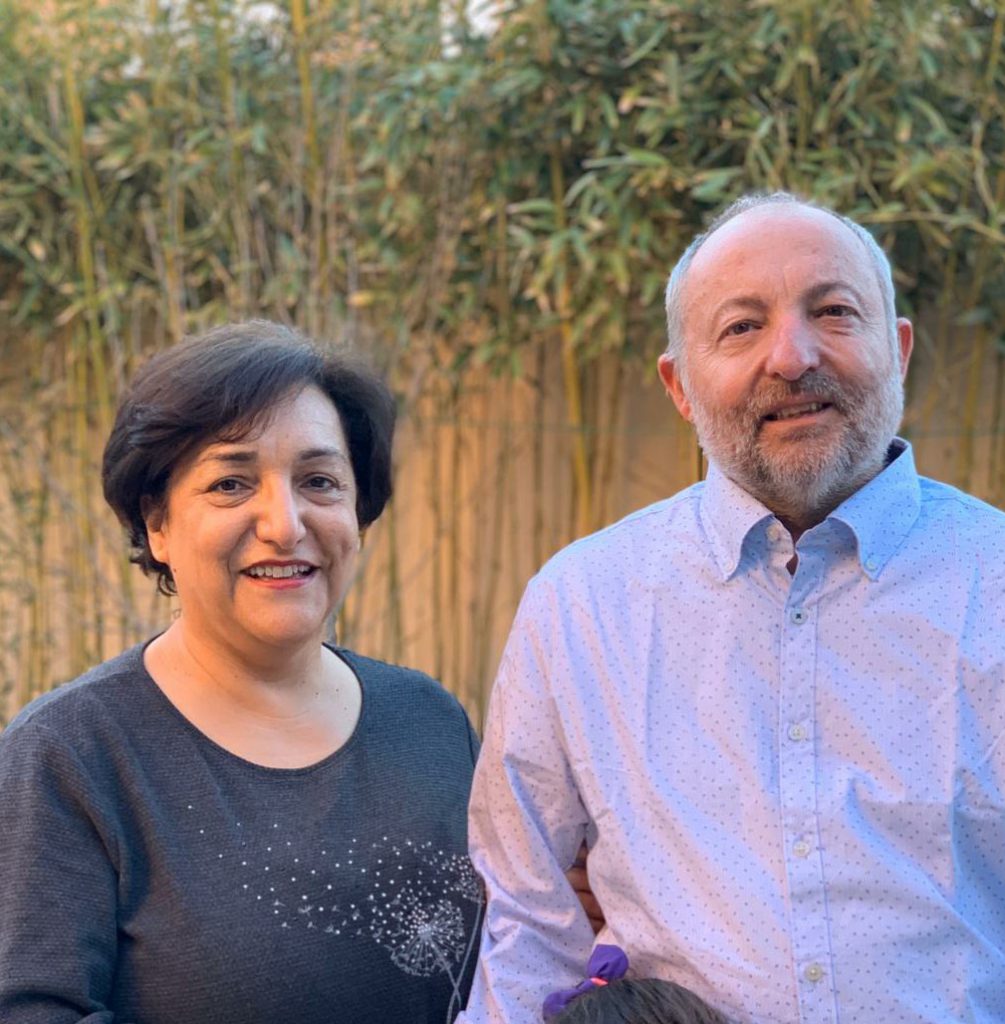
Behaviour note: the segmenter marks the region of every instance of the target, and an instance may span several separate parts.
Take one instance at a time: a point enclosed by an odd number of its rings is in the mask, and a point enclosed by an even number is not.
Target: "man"
[[[623,946],[639,976],[656,975],[689,987],[732,1019],[762,1023],[930,1024],[1005,1021],[1005,515],[965,494],[917,476],[910,446],[896,437],[913,337],[911,323],[895,316],[890,265],[867,231],[832,212],[778,193],[739,201],[697,238],[675,269],[667,290],[669,347],[658,363],[661,377],[680,413],[693,423],[709,461],[708,479],[560,552],[529,585],[503,658],[472,798],[470,840],[491,901],[467,1024],[527,1024],[538,1020],[544,994],[579,980],[593,938],[562,872],[587,838],[590,880],[608,921],[598,940]]]

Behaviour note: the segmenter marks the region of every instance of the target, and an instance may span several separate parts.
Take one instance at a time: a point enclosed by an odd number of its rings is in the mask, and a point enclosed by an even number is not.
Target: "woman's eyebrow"
[[[212,462],[221,462],[229,464],[246,464],[255,461],[256,455],[251,449],[235,449],[231,450],[209,450],[200,455],[196,461],[198,465]]]
[[[209,450],[205,452],[197,459],[197,463],[220,462],[230,464],[247,464],[258,460],[257,452],[253,449],[224,449],[222,450]],[[349,461],[348,455],[339,447],[312,447],[298,452],[296,456],[297,461],[307,461],[328,458],[333,458],[343,461]]]
[[[341,461],[348,462],[350,461],[346,453],[340,447],[315,447],[301,451],[297,457],[298,461],[307,461],[326,458],[334,458]]]

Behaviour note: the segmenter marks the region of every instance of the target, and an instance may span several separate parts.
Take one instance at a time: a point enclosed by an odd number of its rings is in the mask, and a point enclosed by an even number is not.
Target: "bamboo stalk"
[[[545,471],[544,428],[547,413],[546,396],[547,346],[538,341],[534,422],[536,428],[534,432],[532,448],[533,486],[532,548],[535,569],[543,564],[548,553],[547,548],[549,544],[545,538],[544,491]]]
[[[244,320],[255,306],[252,282],[251,234],[246,196],[244,162],[241,148],[235,141],[239,134],[240,127],[235,98],[235,89],[228,41],[218,0],[208,0],[217,54],[217,73],[227,134],[227,175],[229,190],[227,204],[237,246],[237,279],[239,283],[237,294],[232,300],[238,316]]]
[[[85,411],[87,376],[86,348],[80,341],[80,332],[75,330],[65,344],[67,393],[66,414],[66,437],[76,440],[76,447],[68,449],[66,453],[70,499],[74,514],[71,530],[67,531],[63,562],[68,570],[63,580],[69,614],[66,624],[71,675],[77,675],[88,666],[86,627],[86,596],[84,587],[85,565],[83,554],[87,499],[86,469],[81,458],[80,440],[86,436],[87,428]]]
[[[992,442],[990,462],[989,500],[1001,507],[1005,507],[1005,352],[1000,350],[995,360],[995,369],[992,404]]]
[[[46,415],[42,428],[42,461],[38,478],[37,508],[33,530],[33,598],[30,625],[30,645],[33,652],[31,678],[31,687],[36,692],[42,692],[50,683],[51,646],[49,612],[47,567],[50,561],[46,541],[49,524],[50,513],[51,469],[50,465],[55,441],[55,419]]]
[[[104,344],[101,333],[100,314],[93,245],[94,228],[86,184],[87,164],[84,154],[84,114],[77,84],[73,60],[68,51],[63,64],[64,95],[69,121],[69,146],[70,168],[76,216],[78,265],[84,290],[84,316],[88,356],[94,368],[94,381],[98,402],[99,422],[104,430],[111,425],[112,406]]]
[[[308,282],[306,301],[306,321],[309,334],[319,335],[321,326],[321,290],[326,279],[327,261],[324,224],[324,182],[318,137],[317,114],[311,76],[306,4],[304,0],[290,0],[291,23],[294,40],[299,87],[300,111],[304,129],[304,139],[307,157],[305,193],[308,199],[308,214],[310,226],[307,251],[309,255]]]
[[[565,255],[560,261],[555,291],[555,306],[558,317],[561,349],[563,388],[566,405],[567,422],[571,431],[571,462],[575,493],[574,516],[574,530],[578,537],[590,532],[591,484],[582,408],[582,383],[576,357],[572,307]],[[552,145],[549,156],[552,198],[558,232],[564,234],[568,229],[564,200],[566,189],[558,145]]]
[[[593,528],[598,529],[606,523],[610,512],[608,505],[609,496],[613,493],[613,478],[619,439],[618,428],[624,391],[625,370],[624,359],[616,351],[612,356],[613,364],[613,371],[610,375],[606,413],[606,428],[598,438],[597,452],[598,462],[596,477],[598,484],[595,491],[596,503],[593,516]],[[623,319],[620,327],[623,332]]]
[[[384,648],[390,652],[391,660],[401,664],[403,652],[402,598],[397,535],[397,521],[392,501],[384,513],[388,571],[387,576],[388,585],[387,600],[387,623],[390,634]]]
[[[462,439],[459,427],[459,412],[458,389],[456,383],[452,383],[449,390],[450,425],[449,434],[450,439],[449,492],[456,497],[446,541],[448,562],[447,585],[448,630],[450,658],[450,667],[445,680],[453,691],[459,685],[463,676],[461,634],[460,622],[464,621],[462,604],[461,577],[462,572],[461,523],[457,501],[463,493],[462,478]]]
[[[41,681],[37,671],[37,655],[45,645],[40,633],[40,618],[43,608],[43,596],[37,585],[37,562],[34,568],[30,560],[32,545],[29,538],[39,528],[36,522],[34,532],[18,510],[19,503],[15,498],[15,492],[24,489],[14,456],[13,443],[17,437],[4,431],[4,436],[0,438],[0,469],[11,496],[10,521],[16,525],[15,541],[10,555],[21,560],[17,576],[23,580],[31,582],[27,598],[28,638],[27,643],[22,642],[16,646],[17,659],[13,696],[15,708],[22,706],[34,696]],[[15,597],[15,614],[20,621],[24,619],[24,610]],[[22,629],[15,629],[15,637],[23,634]],[[21,535],[27,535],[28,543],[22,540]]]
[[[308,194],[313,195],[316,181],[321,169],[320,150],[318,140],[316,113],[310,69],[307,35],[307,17],[305,0],[290,0],[291,27],[293,32],[296,55],[296,62],[300,93],[301,114],[303,118],[304,134],[308,159]]]
[[[482,550],[488,563],[486,573],[483,567],[485,559],[479,559],[479,579],[484,571],[484,585],[481,602],[471,623],[471,633],[475,646],[474,666],[470,676],[472,687],[467,705],[474,718],[480,722],[485,712],[493,633],[489,625],[493,622],[502,570],[506,504],[503,497],[511,490],[516,491],[511,482],[511,471],[513,447],[512,420],[505,417],[497,444],[493,485],[484,496],[489,499],[490,508],[487,517],[478,514],[477,521],[489,520],[487,540]],[[505,378],[503,399],[506,410],[511,409],[514,383],[512,374]],[[482,463],[488,465],[487,453]],[[484,440],[488,431],[481,431]]]
[[[958,485],[965,488],[970,484],[974,469],[975,437],[980,413],[979,398],[986,364],[992,341],[991,335],[985,325],[979,325],[974,330],[973,342],[970,349],[968,369],[962,417],[963,432],[958,463]],[[977,253],[974,260],[971,282],[964,308],[973,310],[978,304],[991,260],[992,248],[986,236],[982,236],[977,245]],[[1005,202],[1005,171],[998,171],[995,195],[995,208],[1000,210]]]
[[[433,675],[442,681],[446,668],[446,654],[444,620],[443,540],[447,531],[443,516],[443,481],[441,461],[442,433],[440,422],[440,402],[428,399],[433,413],[427,435],[433,440],[429,450],[428,498],[431,515],[431,567],[432,571],[431,604],[431,633],[433,640]],[[434,383],[433,390],[438,390]]]

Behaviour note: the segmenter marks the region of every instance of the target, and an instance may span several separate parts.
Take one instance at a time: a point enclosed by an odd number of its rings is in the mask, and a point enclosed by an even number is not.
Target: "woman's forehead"
[[[348,446],[340,414],[331,399],[317,387],[309,385],[272,402],[248,418],[238,418],[198,443],[175,465],[175,473],[189,469],[195,465],[221,459],[232,462],[253,460],[256,448],[282,440],[292,452],[310,452],[313,458],[328,454],[334,457],[348,456]]]

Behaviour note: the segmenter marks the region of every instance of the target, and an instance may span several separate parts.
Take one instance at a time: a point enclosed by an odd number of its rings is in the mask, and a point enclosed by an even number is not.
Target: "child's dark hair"
[[[549,1024],[729,1024],[727,1019],[692,992],[671,982],[655,979],[633,979],[623,978],[595,988],[573,999],[563,1011],[549,1020]]]

